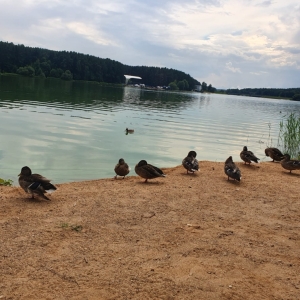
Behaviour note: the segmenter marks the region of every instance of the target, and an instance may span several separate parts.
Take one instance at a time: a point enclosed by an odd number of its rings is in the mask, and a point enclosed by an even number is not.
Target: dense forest
[[[256,97],[261,97],[280,98],[285,98],[295,100],[300,100],[300,88],[291,88],[287,89],[277,88],[246,88],[242,89],[230,89],[223,91],[225,93],[231,95],[238,95]]]
[[[26,76],[54,77],[69,80],[82,80],[93,81],[117,84],[121,84],[125,82],[124,74],[142,77],[142,83],[151,86],[169,86],[171,85],[172,89],[191,90],[200,83],[189,75],[181,71],[166,68],[139,66],[128,66],[116,61],[107,58],[105,59],[89,55],[65,51],[54,51],[45,49],[28,47],[0,41],[0,73],[14,73]],[[207,86],[206,82],[203,82],[205,90],[215,90],[211,85]]]

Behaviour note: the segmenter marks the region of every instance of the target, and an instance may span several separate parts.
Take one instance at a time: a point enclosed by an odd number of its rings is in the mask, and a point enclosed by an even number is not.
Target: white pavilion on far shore
[[[143,79],[141,77],[129,75],[124,75],[125,77],[125,84],[127,85],[129,80],[133,78],[134,79]]]

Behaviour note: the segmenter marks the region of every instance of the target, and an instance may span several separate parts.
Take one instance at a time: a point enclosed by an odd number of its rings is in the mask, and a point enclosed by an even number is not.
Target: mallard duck
[[[231,178],[235,180],[240,181],[241,179],[241,173],[240,169],[236,166],[232,159],[232,156],[230,156],[225,162],[224,170],[226,175],[228,176],[228,181],[230,177]]]
[[[21,170],[21,173],[17,176],[19,176],[19,184],[24,191],[31,194],[33,199],[35,194],[47,200],[51,200],[46,196],[43,194],[47,191],[52,191],[57,189],[55,186],[50,183],[50,180],[38,174],[32,174],[31,170],[28,166],[24,166]]]
[[[120,176],[123,176],[123,180],[124,179],[126,175],[130,172],[130,168],[127,163],[126,164],[123,158],[120,158],[118,163],[115,167],[114,170],[116,174],[115,177],[116,180],[118,175]]]
[[[145,179],[145,181],[146,183],[148,179],[151,179],[159,177],[163,177],[167,176],[163,173],[163,171],[156,167],[150,164],[148,164],[146,160],[141,160],[135,167],[135,172],[141,177]]]
[[[258,163],[259,158],[256,157],[253,153],[254,152],[248,151],[247,146],[245,146],[244,145],[243,150],[240,154],[241,159],[246,163],[244,164],[249,163],[249,165],[250,165],[252,161],[256,163]]]
[[[290,174],[292,170],[300,170],[300,161],[298,160],[291,160],[289,154],[285,154],[284,153],[283,158],[281,161],[281,166],[285,169],[290,171]]]
[[[125,132],[126,130],[126,134],[130,133],[128,134],[130,134],[134,133],[134,129],[130,129],[126,128]]]
[[[194,151],[189,151],[188,156],[183,159],[182,164],[187,171],[187,175],[189,171],[190,172],[194,173],[194,172],[199,170],[199,164],[197,158],[196,160],[197,153]]]
[[[275,161],[281,161],[283,159],[283,155],[279,149],[275,148],[273,148],[269,147],[265,149],[265,155],[268,156],[273,159],[273,163]]]

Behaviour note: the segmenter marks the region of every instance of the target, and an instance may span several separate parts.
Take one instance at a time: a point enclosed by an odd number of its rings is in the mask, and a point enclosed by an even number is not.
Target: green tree
[[[32,67],[34,68],[35,72],[35,76],[44,77],[46,77],[44,73],[41,68],[39,59],[37,59],[34,63]]]
[[[51,69],[51,65],[50,61],[45,61],[41,63],[40,62],[40,66],[42,70],[46,77],[47,76],[48,78]]]
[[[64,73],[62,69],[58,68],[59,69],[51,69],[50,74],[49,72],[49,77],[61,78],[62,74]]]
[[[292,98],[292,100],[295,100],[300,101],[300,94],[295,94]]]
[[[192,89],[196,85],[200,83],[189,75],[179,70],[157,67],[135,66],[129,66],[107,58],[106,59],[74,52],[64,51],[54,51],[40,48],[26,47],[23,45],[14,45],[13,43],[3,42],[0,41],[0,69],[2,73],[16,73],[28,76],[47,76],[66,79],[87,80],[92,80],[109,83],[124,83],[124,74],[129,74],[135,76],[139,76],[143,78],[143,83],[152,86],[165,86],[174,81],[177,87],[177,81],[184,81],[185,85],[184,90]],[[24,66],[33,66],[34,73],[26,67]],[[71,73],[64,73],[65,70],[69,70]]]
[[[178,90],[178,86],[177,86],[176,82],[171,82],[169,85],[170,89],[173,90]]]
[[[207,90],[207,83],[203,82],[202,83],[202,92],[208,91]]]
[[[189,90],[189,84],[187,80],[186,79],[182,80],[184,81],[185,87],[184,89],[187,90]]]
[[[71,70],[67,70],[61,75],[61,79],[66,80],[73,80],[73,74],[69,71]]]
[[[185,88],[185,82],[183,81],[178,81],[177,86],[179,90],[184,90]]]
[[[24,76],[33,77],[35,75],[35,71],[33,67],[31,66],[27,66],[25,67],[19,67],[17,70],[17,74],[23,75]]]

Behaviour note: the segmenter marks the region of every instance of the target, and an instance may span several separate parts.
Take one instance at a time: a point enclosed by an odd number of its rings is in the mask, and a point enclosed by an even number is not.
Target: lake
[[[96,83],[74,81],[70,82],[54,79],[29,78],[17,76],[2,76],[0,78],[0,178],[11,179],[17,184],[17,176],[23,166],[28,165],[33,171],[52,179],[54,183],[113,177],[115,165],[122,156],[131,167],[130,175],[135,175],[134,167],[142,158],[159,167],[170,167],[179,165],[189,150],[196,150],[199,160],[223,161],[232,154],[234,161],[240,161],[239,154],[245,144],[263,161],[270,159],[265,157],[264,150],[266,146],[277,146],[279,123],[283,116],[294,111],[299,111],[300,103],[292,101],[189,92],[183,93],[151,91],[127,87],[103,87]],[[133,134],[124,134],[127,127],[134,130]]]

